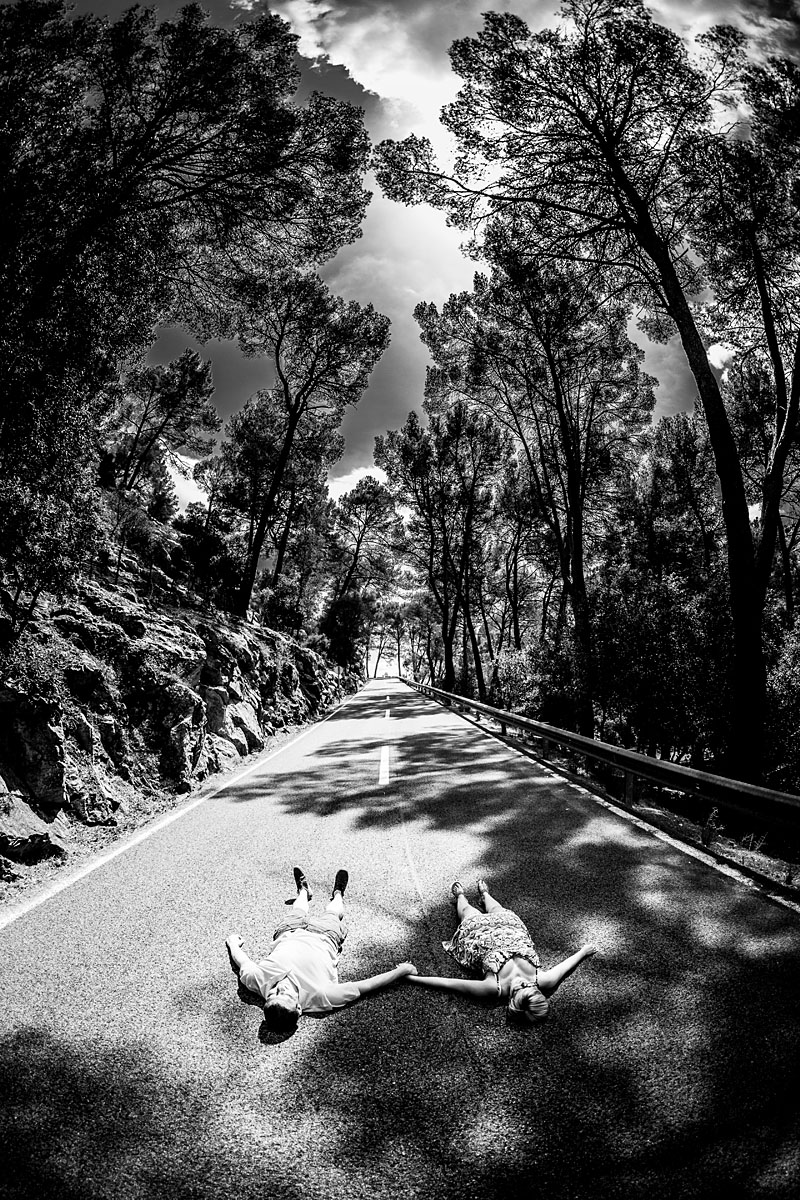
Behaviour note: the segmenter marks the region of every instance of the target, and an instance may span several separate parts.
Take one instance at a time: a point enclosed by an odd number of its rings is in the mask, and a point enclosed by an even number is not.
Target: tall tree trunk
[[[518,651],[522,650],[522,640],[519,616],[519,576],[518,572],[519,548],[517,547],[514,554],[511,584],[508,593],[511,610],[514,649]]]
[[[547,630],[551,599],[554,586],[559,573],[557,570],[551,577],[544,594],[542,601],[540,630],[539,639],[540,643],[544,642]]]
[[[793,627],[794,617],[794,608],[793,585],[791,563],[791,557],[786,536],[786,532],[782,520],[779,520],[777,530],[781,559],[786,611],[786,623],[789,628]]]
[[[717,379],[710,365],[703,341],[667,248],[644,211],[637,233],[640,244],[657,268],[670,314],[675,322],[703,406],[721,491],[723,516],[726,533],[730,608],[733,634],[733,653],[730,674],[731,700],[730,727],[725,769],[732,777],[759,783],[763,775],[765,743],[766,669],[762,643],[762,631],[764,592],[760,592],[749,510],[738,452]]]
[[[258,565],[272,512],[290,457],[296,431],[301,413],[292,414],[288,424],[285,438],[268,491],[260,507],[258,519],[239,588],[235,597],[234,610],[235,614],[246,618],[258,569]]]
[[[501,650],[504,636],[505,618],[504,614],[496,646],[493,644],[482,587],[480,593],[480,603],[482,624],[487,646],[487,652],[489,657],[490,677],[486,693],[489,703],[494,703],[499,680],[497,661],[497,656]]]
[[[567,620],[568,594],[563,584],[559,596],[559,601],[554,633],[554,647],[556,651],[560,651],[563,643],[564,633],[566,628]]]
[[[456,676],[454,644],[457,630],[459,607],[457,599],[451,598],[450,579],[447,562],[447,556],[443,555],[441,587],[433,586],[432,590],[437,599],[441,617],[440,627],[443,646],[443,660],[444,672],[441,684],[443,690],[453,692],[455,688]],[[429,573],[429,582],[434,577]]]
[[[469,605],[465,604],[464,610],[466,627],[475,670],[476,682],[478,693],[478,700],[486,702],[486,688],[478,638]]]
[[[449,619],[447,614],[443,613],[441,627],[443,646],[444,672],[442,683],[443,690],[452,693],[455,688],[456,676],[454,644],[456,629],[457,609],[454,605],[454,616]]]
[[[613,147],[609,143],[603,148],[612,176],[632,215],[628,226],[639,246],[655,267],[669,314],[676,326],[702,402],[720,486],[727,547],[729,598],[733,635],[733,652],[730,673],[731,713],[725,768],[729,776],[758,783],[763,777],[765,745],[766,667],[762,642],[764,591],[759,589],[756,553],[750,521],[748,504],[738,451],[718,383],[675,266],[670,249],[653,224],[648,199],[640,195]]]
[[[382,631],[379,638],[375,664],[373,674],[373,678],[377,678],[378,668],[383,656],[388,638]]]
[[[578,587],[573,584],[569,598],[573,621],[574,651],[573,661],[575,665],[576,683],[576,696],[575,711],[577,731],[587,737],[594,737],[593,684],[594,679],[592,635],[589,605],[583,580]]]
[[[294,516],[295,502],[295,493],[293,488],[290,500],[286,518],[277,547],[275,564],[270,587],[275,588],[281,573],[287,549]]]
[[[428,665],[429,679],[432,686],[435,686],[436,677],[434,660],[432,651],[430,631],[429,630],[426,637],[425,652],[426,660]]]
[[[572,528],[569,600],[573,618],[574,644],[574,657],[577,693],[576,700],[576,719],[577,731],[587,737],[594,737],[594,717],[593,704],[595,675],[594,652],[590,608],[584,573],[582,514],[578,513],[573,516]]]

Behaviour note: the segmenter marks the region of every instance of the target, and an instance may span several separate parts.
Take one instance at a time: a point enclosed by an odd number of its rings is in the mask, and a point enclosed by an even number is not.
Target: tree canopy
[[[275,261],[321,261],[358,235],[368,196],[362,185],[368,146],[360,112],[346,103],[314,94],[303,107],[292,102],[298,78],[294,62],[295,38],[281,19],[268,12],[228,30],[212,25],[197,5],[188,5],[173,19],[160,22],[153,8],[132,7],[116,19],[72,15],[56,0],[24,0],[0,8],[0,197],[6,221],[0,256],[0,384],[5,399],[0,419],[0,470],[27,487],[30,504],[47,494],[56,475],[67,479],[94,454],[94,430],[110,407],[109,392],[121,372],[149,347],[157,322],[180,319],[192,327],[210,307],[219,307],[233,275],[270,273]],[[61,471],[67,455],[74,469]]]
[[[139,6],[114,19],[75,15],[56,0],[19,0],[0,9],[0,192],[8,218],[0,251],[0,607],[0,638],[47,638],[33,616],[42,595],[64,595],[86,575],[169,604],[214,608],[285,631],[361,676],[395,661],[418,678],[667,759],[788,787],[800,787],[797,600],[800,535],[800,214],[800,69],[791,60],[756,56],[739,30],[715,28],[693,42],[658,24],[639,0],[570,0],[554,27],[536,32],[511,13],[492,12],[450,52],[463,87],[442,115],[456,154],[441,166],[423,138],[382,143],[371,160],[384,191],[400,201],[433,204],[466,233],[465,253],[481,259],[471,288],[414,309],[429,363],[423,396],[409,395],[409,417],[375,441],[375,462],[386,478],[367,477],[333,500],[328,479],[344,454],[343,416],[361,401],[389,340],[389,321],[368,302],[334,294],[323,263],[360,234],[370,149],[359,109],[317,93],[300,102],[294,36],[278,16],[260,10],[222,29],[192,4],[167,20]],[[190,348],[164,365],[153,362],[162,326],[184,330],[189,343],[232,340],[262,371],[256,391],[221,425],[210,363]],[[697,386],[694,409],[653,417],[656,382],[643,369],[642,338],[679,340]],[[201,495],[187,506],[182,475],[190,469]]]
[[[702,402],[723,501],[733,642],[731,682],[733,700],[731,756],[748,744],[748,761],[734,764],[739,774],[758,774],[763,736],[757,725],[765,704],[766,664],[761,644],[767,584],[775,551],[784,469],[796,429],[800,390],[797,318],[797,196],[793,172],[797,148],[798,71],[794,64],[773,60],[757,66],[747,60],[743,35],[729,27],[710,30],[691,51],[680,36],[655,23],[640,0],[569,0],[561,26],[536,33],[511,13],[487,13],[480,34],[454,43],[450,59],[464,86],[441,118],[459,148],[451,171],[437,166],[429,143],[417,137],[382,144],[377,153],[378,178],[389,195],[407,202],[425,201],[445,209],[453,223],[472,231],[476,247],[493,220],[513,220],[522,245],[534,243],[536,257],[595,273],[608,294],[620,294],[653,337],[678,332]],[[737,349],[761,355],[776,380],[770,459],[761,484],[761,519],[754,533],[736,440],[718,377],[707,352],[715,334],[713,316],[694,302],[706,283],[715,289],[720,309],[735,307],[746,332],[734,339]],[[748,112],[747,125],[738,120],[739,106]]]

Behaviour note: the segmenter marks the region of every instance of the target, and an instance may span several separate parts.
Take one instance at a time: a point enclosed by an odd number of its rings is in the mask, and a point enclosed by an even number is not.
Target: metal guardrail
[[[499,723],[503,734],[511,727],[527,732],[547,744],[557,745],[622,771],[624,775],[626,800],[634,802],[636,779],[644,779],[669,789],[708,801],[716,806],[758,818],[766,824],[778,823],[797,831],[800,827],[800,797],[716,775],[651,757],[496,708],[466,697],[456,695],[403,678],[404,682],[418,691],[457,709],[465,709],[488,717]]]

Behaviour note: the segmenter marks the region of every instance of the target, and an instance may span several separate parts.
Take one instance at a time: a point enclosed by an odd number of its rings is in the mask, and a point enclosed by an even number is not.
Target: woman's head
[[[518,979],[511,986],[509,997],[508,1011],[510,1016],[527,1021],[531,1023],[536,1023],[545,1019],[549,1010],[549,1002],[535,983],[528,980]]]

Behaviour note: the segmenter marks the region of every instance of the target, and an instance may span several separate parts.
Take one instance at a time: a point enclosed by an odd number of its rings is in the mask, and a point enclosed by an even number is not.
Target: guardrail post
[[[632,772],[626,771],[624,774],[624,789],[625,799],[627,803],[634,805],[638,802],[641,790],[639,777]]]

